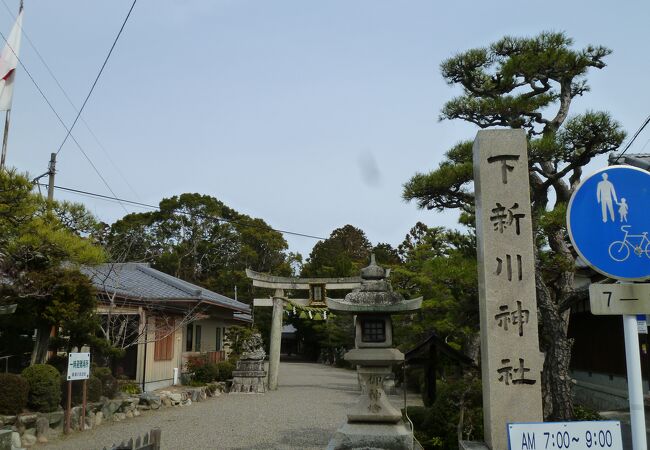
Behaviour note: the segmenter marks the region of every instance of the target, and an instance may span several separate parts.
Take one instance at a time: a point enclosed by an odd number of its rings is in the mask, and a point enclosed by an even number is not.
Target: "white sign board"
[[[67,381],[81,380],[88,379],[90,375],[90,353],[70,353],[68,357]]]
[[[646,314],[650,313],[650,283],[636,283],[600,284],[596,283],[589,286],[590,305],[591,313],[595,315],[631,315]]]
[[[579,422],[553,422],[531,423],[508,423],[508,450],[555,450],[559,449],[580,450],[606,449],[623,450],[620,421],[583,421]]]

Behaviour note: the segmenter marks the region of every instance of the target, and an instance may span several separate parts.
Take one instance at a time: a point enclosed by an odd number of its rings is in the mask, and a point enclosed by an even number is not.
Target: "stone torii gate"
[[[309,299],[300,299],[290,298],[291,302],[301,306],[326,307],[326,294],[328,290],[352,290],[361,287],[361,277],[327,278],[303,278],[274,276],[246,269],[246,274],[253,282],[253,286],[263,288],[274,289],[274,295],[269,298],[255,298],[252,305],[260,307],[273,307],[270,339],[268,389],[273,390],[277,389],[284,305],[289,300],[285,295],[285,290],[302,290],[309,291]]]

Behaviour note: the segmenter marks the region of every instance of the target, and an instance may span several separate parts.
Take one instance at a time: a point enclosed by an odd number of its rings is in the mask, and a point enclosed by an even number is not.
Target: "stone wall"
[[[139,416],[145,411],[157,410],[161,408],[190,406],[193,402],[203,401],[209,397],[219,396],[225,389],[225,383],[213,383],[202,387],[176,387],[155,392],[149,392],[137,395],[130,395],[122,393],[120,397],[113,399],[102,398],[101,402],[88,402],[84,422],[84,429],[88,430],[99,426],[105,421],[111,421],[118,422]],[[38,443],[45,443],[63,433],[65,422],[65,413],[63,409],[48,413],[25,413],[12,416],[0,415],[0,430],[11,430],[11,445],[5,448],[4,441],[0,440],[0,450],[13,450],[31,447]],[[76,406],[71,409],[71,427],[73,431],[79,431],[81,427],[82,406]]]

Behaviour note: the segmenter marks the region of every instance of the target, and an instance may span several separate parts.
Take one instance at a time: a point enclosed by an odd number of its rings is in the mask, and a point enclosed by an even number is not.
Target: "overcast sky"
[[[396,246],[419,219],[429,225],[455,226],[456,214],[421,211],[401,199],[402,186],[415,172],[433,170],[451,145],[474,136],[477,129],[462,122],[437,121],[442,105],[459,91],[446,85],[439,72],[440,61],[460,51],[489,44],[505,35],[534,35],[543,30],[566,31],[580,47],[593,43],[613,48],[606,69],[589,73],[592,92],[574,102],[573,114],[589,109],[607,109],[631,135],[650,113],[648,74],[650,70],[648,54],[650,5],[646,2],[576,1],[514,2],[466,2],[355,0],[140,0],[82,116],[105,148],[101,148],[82,122],[74,128],[74,136],[119,197],[156,205],[162,198],[192,191],[214,196],[236,210],[266,220],[272,227],[320,236],[348,223],[363,229],[373,243],[386,242]],[[25,0],[24,29],[77,106],[82,103],[132,2],[128,0]],[[21,67],[17,74],[7,163],[34,176],[46,171],[50,153],[58,148],[66,133]],[[74,143],[69,139],[59,155],[56,185],[111,195]],[[19,56],[66,123],[71,124],[75,113],[25,38]],[[110,223],[125,214],[121,205],[57,191],[56,198],[83,201],[100,219]],[[292,250],[307,256],[316,240],[286,236]],[[0,3],[0,26],[6,36],[14,19]],[[650,132],[643,133],[630,151],[640,152],[650,139]],[[15,14],[19,0],[3,0]],[[144,210],[127,205],[131,212]]]

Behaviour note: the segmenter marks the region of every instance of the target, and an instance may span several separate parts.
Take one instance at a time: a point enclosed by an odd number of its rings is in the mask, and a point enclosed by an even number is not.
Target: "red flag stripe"
[[[2,80],[7,81],[10,76],[12,75],[15,70],[16,69],[12,68],[2,77]]]

